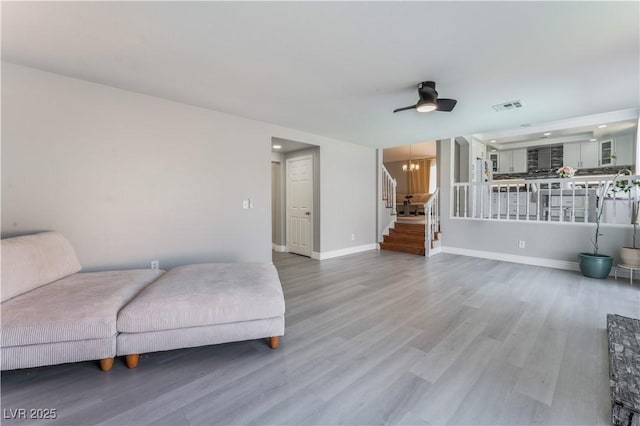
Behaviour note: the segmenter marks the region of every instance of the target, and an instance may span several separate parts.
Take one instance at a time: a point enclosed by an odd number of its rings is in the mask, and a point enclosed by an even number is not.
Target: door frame
[[[285,158],[285,225],[286,247],[288,253],[290,250],[290,220],[289,207],[290,195],[289,166],[290,161],[304,159],[310,160],[311,189],[310,216],[310,227],[311,227],[309,235],[310,241],[310,258],[313,258],[314,249],[313,245],[314,241],[315,208],[314,201],[314,187],[316,183],[315,180],[313,154],[304,154],[306,155]]]

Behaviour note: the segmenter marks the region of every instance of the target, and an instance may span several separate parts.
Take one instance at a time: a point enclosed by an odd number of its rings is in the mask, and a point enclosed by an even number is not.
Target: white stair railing
[[[378,200],[379,224],[380,228],[379,229],[378,240],[379,242],[383,241],[384,235],[388,234],[389,230],[393,225],[397,217],[396,208],[396,194],[397,182],[383,165],[381,165],[380,174],[380,187],[379,191],[381,199]]]
[[[394,215],[396,214],[396,195],[397,181],[391,175],[384,165],[382,165],[382,171],[381,175],[382,179],[382,199],[385,203],[385,207],[392,209],[391,214]]]
[[[425,253],[426,257],[430,257],[438,252],[432,245],[432,242],[439,238],[440,228],[439,188],[437,188],[424,205],[425,219]]]

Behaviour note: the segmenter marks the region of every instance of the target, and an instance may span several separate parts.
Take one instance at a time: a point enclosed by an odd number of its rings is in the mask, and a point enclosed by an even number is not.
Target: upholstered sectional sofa
[[[83,273],[78,259],[70,243],[60,234],[52,231],[2,240],[0,357],[2,370],[7,370],[98,359],[103,370],[111,369],[116,355],[125,355],[129,368],[137,366],[140,353],[268,337],[271,348],[278,347],[279,337],[284,334],[284,299],[277,273],[272,264],[249,263],[189,265],[172,269],[168,272],[148,269]]]

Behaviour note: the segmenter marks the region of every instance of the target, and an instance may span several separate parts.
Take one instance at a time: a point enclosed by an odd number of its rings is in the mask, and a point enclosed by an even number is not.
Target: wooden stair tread
[[[425,247],[414,247],[401,244],[381,242],[380,245],[381,248],[387,250],[402,252],[425,256]]]
[[[380,249],[409,253],[424,256],[426,252],[425,247],[425,236],[426,230],[424,224],[405,223],[395,222],[393,228],[389,228],[389,235],[385,235],[380,245]],[[432,250],[440,245],[440,232],[433,232],[432,239],[428,242]]]
[[[405,245],[415,247],[424,247],[424,238],[421,239],[417,238],[408,238],[402,237],[395,235],[384,236],[384,242],[389,243]]]
[[[426,238],[425,237],[424,233],[420,233],[413,231],[395,230],[397,229],[390,228],[389,231],[389,235],[394,236],[413,239],[420,239],[424,240]]]
[[[403,229],[391,228],[390,229],[390,234],[413,236],[420,237],[424,239],[425,235],[424,229],[420,230]]]
[[[396,230],[397,229],[404,229],[417,230],[421,230],[424,232],[425,228],[425,225],[423,224],[403,223],[401,222],[395,222],[394,226]]]

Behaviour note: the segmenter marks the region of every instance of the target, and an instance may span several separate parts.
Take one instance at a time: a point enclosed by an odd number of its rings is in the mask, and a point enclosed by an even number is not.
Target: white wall
[[[159,259],[163,268],[191,262],[218,261],[271,261],[271,136],[319,145],[321,152],[321,251],[327,251],[375,243],[375,149],[365,147],[306,133],[11,64],[2,63],[2,236],[6,237],[44,230],[57,230],[66,235],[76,249],[85,271],[124,267],[148,267],[150,260]],[[254,199],[255,209],[242,210],[242,199]]]

